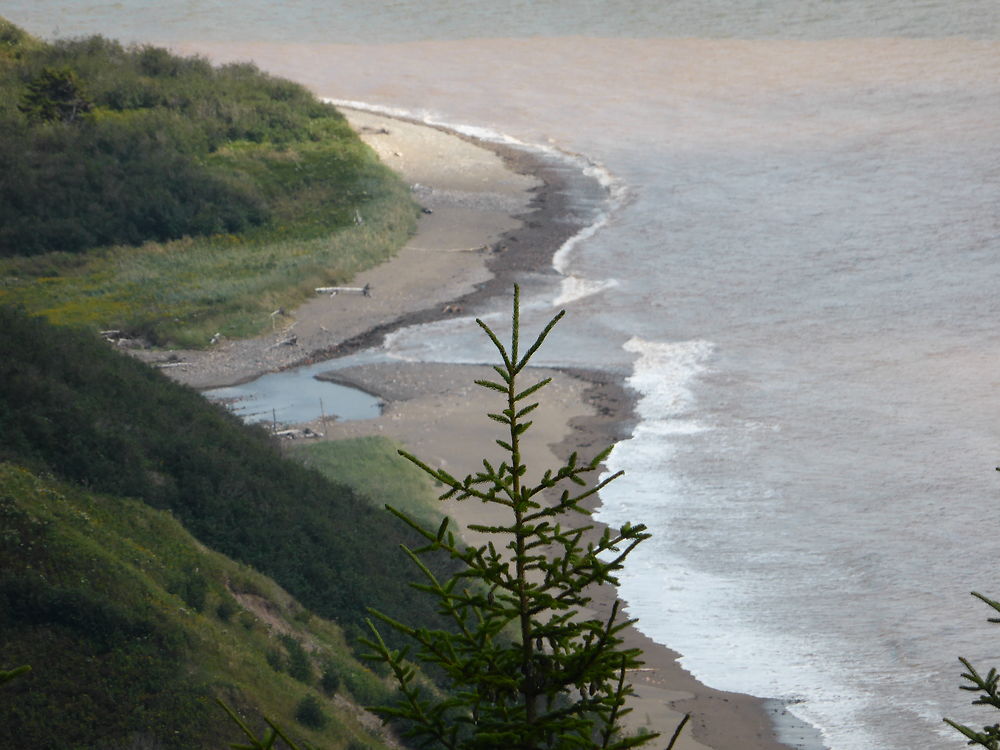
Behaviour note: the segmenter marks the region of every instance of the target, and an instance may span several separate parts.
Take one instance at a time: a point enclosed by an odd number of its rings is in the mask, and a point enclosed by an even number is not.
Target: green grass
[[[380,700],[386,692],[381,679],[353,658],[338,626],[312,615],[271,580],[202,546],[169,514],[130,500],[95,493],[38,476],[11,464],[0,464],[0,654],[5,663],[33,665],[32,672],[4,687],[5,722],[0,722],[0,747],[117,747],[141,740],[163,748],[222,747],[240,734],[213,700],[218,697],[241,711],[255,727],[265,714],[303,740],[333,750],[359,740],[376,749],[385,746],[358,723],[354,702]],[[288,663],[288,637],[302,644],[313,669],[309,685],[275,668],[268,660]],[[293,719],[299,703],[307,694],[316,695],[330,721],[323,729],[306,728]],[[325,666],[340,676],[339,701],[323,694],[317,680]]]
[[[0,458],[110,494],[133,497],[157,508],[168,509],[204,543],[271,576],[313,611],[344,625],[363,626],[367,605],[387,610],[403,605],[414,617],[419,610],[429,624],[437,620],[432,602],[412,599],[409,571],[399,564],[398,544],[414,544],[417,536],[375,504],[359,496],[352,488],[289,460],[263,429],[247,426],[222,407],[210,404],[200,395],[91,336],[0,306]]]
[[[388,259],[407,239],[415,229],[416,213],[406,187],[374,160],[369,166],[368,194],[358,210],[364,223],[345,222],[337,208],[323,208],[333,200],[325,194],[334,188],[320,189],[311,184],[294,194],[303,199],[297,205],[290,198],[277,224],[241,235],[225,235],[97,250],[82,257],[64,253],[0,260],[0,304],[19,304],[59,325],[72,324],[98,329],[116,328],[146,334],[159,344],[203,348],[217,331],[233,339],[259,333],[270,322],[269,313],[278,307],[294,307],[314,294],[313,287],[346,283],[359,272]],[[335,172],[336,158],[315,145],[300,160],[318,173]],[[259,171],[271,182],[288,179],[273,161],[260,156]],[[243,149],[244,163],[259,160],[253,149]],[[324,181],[315,175],[311,183]]]
[[[372,436],[316,443],[295,443],[289,449],[289,456],[331,479],[350,486],[357,495],[380,507],[389,504],[429,526],[437,526],[444,516],[437,492],[427,475],[397,453],[398,445],[385,437]]]
[[[0,159],[8,179],[0,182],[0,305],[18,305],[57,324],[122,330],[160,345],[206,347],[215,333],[235,338],[254,335],[268,327],[274,308],[292,308],[314,294],[315,286],[341,284],[394,254],[415,230],[418,212],[406,186],[353,132],[341,114],[297,84],[269,76],[247,63],[213,67],[202,58],[182,58],[155,47],[125,47],[101,37],[47,43],[33,38],[0,17]],[[35,117],[23,106],[33,84],[54,72],[68,75],[89,107],[86,115],[72,122]]]

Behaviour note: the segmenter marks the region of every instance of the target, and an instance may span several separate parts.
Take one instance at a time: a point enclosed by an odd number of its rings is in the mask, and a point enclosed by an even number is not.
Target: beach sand
[[[363,138],[412,185],[417,201],[433,212],[422,217],[416,234],[392,261],[358,275],[356,286],[371,285],[372,297],[350,294],[318,297],[282,318],[281,328],[252,340],[224,342],[206,351],[139,353],[146,361],[182,361],[189,364],[167,370],[173,378],[199,388],[240,383],[261,374],[379,344],[385,332],[454,314],[469,315],[497,307],[496,295],[509,295],[513,281],[527,274],[551,274],[550,256],[577,228],[558,220],[561,205],[555,177],[525,155],[482,146],[438,129],[358,111],[345,111]],[[387,404],[379,419],[328,424],[326,440],[375,434],[391,437],[424,460],[460,476],[476,469],[495,452],[496,424],[485,416],[491,396],[472,381],[492,372],[483,367],[403,363],[382,363],[342,369],[329,377],[379,395]],[[646,667],[631,676],[637,694],[627,721],[632,729],[645,728],[663,733],[662,748],[685,711],[693,716],[676,747],[685,750],[778,750],[772,720],[783,708],[748,696],[716,691],[703,686],[677,664],[677,655],[630,628],[626,642],[643,648]],[[604,372],[531,371],[532,375],[555,378],[541,394],[543,403],[526,438],[524,451],[535,471],[556,466],[574,449],[587,459],[630,432],[633,397],[618,380]],[[461,525],[483,521],[482,504],[450,503],[445,510]],[[594,598],[594,611],[601,615],[611,608],[616,593],[610,588]],[[803,726],[801,747],[817,747],[816,738]],[[277,344],[294,333],[298,341],[293,347]]]

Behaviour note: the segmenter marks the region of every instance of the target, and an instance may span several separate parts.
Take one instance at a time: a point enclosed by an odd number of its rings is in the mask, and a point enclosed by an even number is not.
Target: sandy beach
[[[416,200],[431,212],[422,216],[417,233],[392,261],[358,275],[356,286],[371,285],[371,297],[354,294],[323,295],[280,317],[273,332],[249,341],[226,341],[206,351],[147,352],[138,354],[151,363],[185,363],[166,370],[175,379],[201,389],[251,380],[258,375],[378,345],[385,334],[400,327],[453,315],[471,316],[499,306],[496,296],[509,296],[513,281],[535,274],[552,274],[550,256],[576,228],[557,220],[562,207],[554,176],[523,154],[484,147],[439,129],[358,111],[345,112],[365,141],[410,183]],[[386,404],[381,418],[328,424],[326,440],[377,434],[393,438],[428,462],[460,475],[473,470],[494,450],[495,424],[486,417],[490,396],[472,382],[487,371],[482,367],[402,363],[384,363],[341,369],[329,377],[378,395]],[[637,695],[628,724],[664,733],[663,746],[684,713],[693,715],[677,747],[682,749],[771,750],[790,746],[777,743],[771,720],[784,709],[751,697],[716,691],[701,685],[676,663],[677,655],[631,629],[627,641],[644,649],[646,668],[632,676]],[[630,433],[633,396],[612,376],[597,372],[537,370],[529,374],[554,380],[541,394],[543,402],[524,446],[533,472],[560,465],[559,459],[576,450],[586,458]],[[447,510],[460,525],[482,520],[479,505],[452,503]],[[594,600],[595,612],[608,611],[616,593],[609,589]],[[801,747],[816,747],[816,739],[803,727]],[[283,345],[294,335],[295,345]]]

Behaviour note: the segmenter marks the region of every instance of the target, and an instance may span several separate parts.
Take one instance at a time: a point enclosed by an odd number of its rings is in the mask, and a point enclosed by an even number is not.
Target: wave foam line
[[[599,293],[611,288],[619,286],[618,279],[609,279],[601,281],[594,281],[569,274],[562,279],[559,294],[552,303],[552,307],[559,307]]]
[[[441,127],[486,142],[509,146],[536,153],[570,166],[599,183],[605,192],[607,205],[597,218],[563,243],[553,255],[552,266],[559,274],[568,275],[569,260],[576,246],[594,236],[631,198],[626,184],[603,165],[581,154],[563,149],[554,144],[528,143],[514,137],[489,128],[449,122],[441,119],[429,110],[414,111],[353,100],[325,98],[322,101],[338,106],[403,119],[415,120],[430,126]],[[563,304],[563,291],[552,306]],[[587,282],[601,284],[606,282]]]
[[[625,183],[615,176],[603,166],[588,160],[586,166],[582,170],[584,174],[597,180],[605,190],[607,197],[607,209],[600,214],[597,219],[566,240],[554,254],[552,260],[552,267],[562,275],[568,274],[570,257],[577,246],[594,236],[609,223],[611,219],[627,204],[631,196]],[[586,159],[581,155],[578,159]]]

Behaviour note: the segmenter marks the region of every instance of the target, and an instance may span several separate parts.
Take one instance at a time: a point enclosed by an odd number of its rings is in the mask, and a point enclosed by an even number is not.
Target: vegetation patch
[[[17,303],[56,322],[125,330],[162,344],[205,347],[216,332],[235,337],[259,333],[273,308],[299,304],[315,286],[341,283],[393,254],[414,230],[417,212],[404,184],[355,136],[340,113],[296,84],[266,75],[247,63],[214,67],[201,58],[181,58],[156,47],[125,47],[100,37],[43,44],[0,18],[0,303]]]
[[[200,545],[170,514],[124,498],[96,493],[0,463],[0,654],[5,662],[31,665],[31,671],[4,686],[4,722],[0,723],[0,747],[100,748],[117,747],[225,747],[238,733],[214,700],[221,699],[246,714],[275,716],[292,726],[305,699],[311,711],[297,726],[298,738],[333,750],[363,739],[374,747],[385,747],[359,723],[355,701],[386,693],[382,680],[352,657],[339,627],[318,618],[295,618],[304,609],[272,581]],[[280,637],[250,610],[239,609],[253,622],[251,627],[213,616],[220,603],[233,600],[228,587],[234,579],[253,584],[272,616],[295,633]],[[351,676],[341,700],[332,701],[317,694],[319,665]],[[267,663],[268,650],[284,648],[286,641],[294,644],[299,676],[275,673]],[[192,607],[180,582],[196,581],[201,611]]]
[[[371,436],[359,438],[313,443],[303,442],[292,443],[289,455],[306,466],[349,486],[359,495],[380,508],[388,502],[424,523],[438,525],[444,516],[433,484],[425,474],[408,462],[401,460],[398,451],[399,445],[384,437]]]
[[[397,563],[398,545],[417,541],[415,535],[395,522],[382,507],[348,485],[288,459],[264,429],[248,426],[222,408],[91,336],[0,306],[0,423],[0,458],[110,494],[132,497],[169,512],[203,543],[276,579],[308,608],[356,632],[370,604],[392,612],[404,609],[431,623],[438,619],[432,602],[413,603],[407,576]],[[170,586],[194,609],[210,615],[218,606],[182,574]],[[236,590],[252,593],[252,587],[237,585]]]

